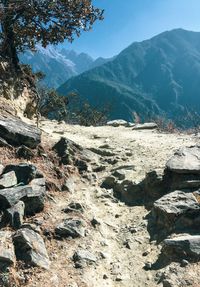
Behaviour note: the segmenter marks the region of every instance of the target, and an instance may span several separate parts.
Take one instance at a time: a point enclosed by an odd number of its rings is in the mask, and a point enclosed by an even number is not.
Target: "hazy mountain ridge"
[[[78,92],[82,97],[87,99],[93,104],[97,102],[102,105],[109,102],[113,103],[111,114],[111,118],[121,117],[127,120],[131,119],[133,110],[144,117],[166,113],[170,117],[175,112],[179,113],[185,106],[192,106],[197,107],[200,103],[199,91],[200,89],[200,33],[187,31],[180,29],[165,32],[149,40],[134,43],[124,50],[116,57],[112,60],[102,65],[69,80],[58,89],[59,93],[66,93],[74,90]]]
[[[108,61],[107,59],[102,58],[95,60],[92,57],[85,53],[78,53],[73,50],[62,49],[60,50],[52,46],[47,47],[46,49],[41,47],[42,46],[37,46],[37,52],[28,51],[20,56],[20,61],[25,64],[29,64],[32,68],[34,72],[42,71],[46,75],[42,83],[50,88],[57,88],[67,80],[72,77],[80,74],[83,72]]]

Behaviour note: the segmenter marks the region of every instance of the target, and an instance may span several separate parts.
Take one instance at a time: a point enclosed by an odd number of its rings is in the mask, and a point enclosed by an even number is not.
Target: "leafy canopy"
[[[101,20],[103,17],[103,10],[94,7],[91,0],[15,0],[17,1],[9,0],[0,0],[0,37],[1,51],[9,45],[13,45],[17,51],[23,51],[26,49],[35,49],[37,43],[39,42],[44,48],[49,44],[57,44],[66,40],[73,41],[74,36],[79,36],[82,31],[91,29],[92,25],[97,19]]]

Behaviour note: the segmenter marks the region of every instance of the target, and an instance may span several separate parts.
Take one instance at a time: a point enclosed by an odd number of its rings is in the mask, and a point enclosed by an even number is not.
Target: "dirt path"
[[[50,201],[47,210],[47,224],[54,226],[62,219],[67,217],[61,210],[71,202],[79,202],[85,207],[82,215],[75,213],[69,215],[73,217],[80,216],[86,221],[87,236],[79,239],[63,241],[45,240],[52,263],[50,271],[37,274],[33,282],[27,286],[90,287],[147,287],[163,286],[154,280],[158,271],[147,271],[143,269],[147,262],[155,262],[161,248],[153,242],[150,243],[147,228],[147,222],[145,218],[148,212],[143,206],[129,207],[113,198],[105,189],[100,188],[100,184],[105,177],[111,174],[111,169],[122,166],[132,166],[125,176],[139,183],[147,171],[158,169],[163,169],[167,160],[174,150],[182,146],[188,146],[196,143],[196,138],[192,136],[172,134],[164,134],[153,131],[134,131],[129,128],[119,127],[88,127],[72,126],[43,120],[41,127],[44,132],[43,139],[55,142],[62,136],[72,140],[86,148],[95,148],[110,151],[111,156],[101,157],[100,165],[105,166],[105,170],[94,174],[89,179],[75,179],[76,187],[74,193],[64,193],[58,194],[54,201]],[[78,248],[87,249],[98,257],[97,263],[82,269],[75,269],[71,257]],[[95,218],[99,223],[94,229],[90,222]]]

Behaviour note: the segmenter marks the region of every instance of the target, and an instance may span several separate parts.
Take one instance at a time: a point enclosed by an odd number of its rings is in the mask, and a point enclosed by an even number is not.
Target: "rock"
[[[0,147],[3,147],[12,148],[12,146],[8,144],[8,142],[4,139],[0,137]]]
[[[28,215],[33,215],[38,212],[42,211],[44,207],[44,202],[46,191],[46,189],[44,185],[39,185],[39,180],[44,182],[44,180],[42,179],[34,179],[36,180],[32,181],[31,185],[20,186],[12,188],[4,189],[0,190],[0,210],[4,210],[13,206],[19,202],[21,199],[25,204],[25,214]]]
[[[158,127],[159,126],[155,123],[146,123],[142,124],[136,124],[133,128],[133,130],[148,130],[151,129],[149,130],[153,129],[157,129]]]
[[[33,179],[37,176],[37,169],[34,165],[23,163],[16,165],[7,165],[4,169],[3,174],[5,174],[11,171],[14,171],[16,175],[18,183],[26,185]]]
[[[7,231],[0,231],[0,269],[3,269],[9,266],[14,265],[15,261],[15,256],[14,247],[12,241],[12,236],[11,232]]]
[[[178,150],[175,153],[168,161],[166,165],[166,168],[171,171],[176,173],[183,174],[200,174],[200,146],[193,146],[189,147],[185,147]]]
[[[49,269],[50,265],[50,263],[46,248],[43,240],[41,236],[37,233],[32,230],[25,228],[18,230],[15,234],[13,238],[15,249],[16,256],[18,260],[21,260],[28,264],[32,266],[40,267],[45,269]]]
[[[5,211],[5,221],[10,224],[10,226],[16,229],[21,228],[19,227],[23,224],[23,220],[24,214],[25,206],[24,202],[20,201],[17,204],[10,208]]]
[[[32,150],[24,145],[20,146],[16,151],[16,154],[18,158],[23,158],[29,160],[33,158],[34,156],[34,154]]]
[[[74,238],[79,237],[84,237],[85,233],[84,226],[83,228],[84,224],[85,223],[81,220],[77,219],[73,219],[69,218],[71,219],[66,219],[56,227],[55,232],[55,233],[61,237],[70,237]]]
[[[96,256],[87,250],[79,249],[81,250],[76,251],[73,256],[73,261],[76,262],[83,262],[81,261],[88,263],[88,264],[95,263],[97,260]]]
[[[89,150],[96,154],[97,154],[103,157],[108,157],[115,156],[117,155],[113,152],[112,151],[98,148],[90,148]]]
[[[28,215],[33,215],[36,213],[41,212],[44,208],[44,204],[46,192],[45,178],[38,178],[31,181],[30,184],[31,189],[28,189],[27,192],[26,196],[23,200],[25,204],[25,214]]]
[[[88,169],[88,165],[87,163],[92,161],[96,162],[98,160],[94,153],[84,148],[70,140],[63,137],[53,146],[53,150],[55,150],[60,158],[61,158],[61,163],[67,165],[75,164],[74,165],[78,167],[79,172],[87,171]]]
[[[181,236],[171,239],[166,239],[164,240],[164,244],[162,250],[162,252],[168,255],[170,254],[172,256],[176,255],[177,256],[180,258],[185,257],[191,259],[200,259],[200,235],[181,235]]]
[[[1,176],[0,177],[0,189],[11,187],[15,186],[16,184],[17,186],[17,178],[14,171],[10,171],[12,172],[8,172],[4,174]]]
[[[135,183],[134,181],[126,180],[122,181],[124,182],[118,182],[118,183],[114,185],[113,190],[114,196],[118,198],[120,201],[124,202],[129,205],[135,205],[139,204],[140,205],[144,203],[144,198],[145,200],[144,193],[144,185],[143,181],[138,183]]]
[[[41,141],[41,133],[39,129],[26,123],[15,117],[10,117],[12,116],[6,117],[0,114],[0,137],[7,141],[10,144],[16,146],[25,145],[31,148],[35,148]]]
[[[152,214],[155,219],[156,224],[159,229],[169,231],[176,230],[176,231],[180,230],[184,230],[186,228],[195,228],[195,223],[198,227],[199,221],[195,222],[195,218],[198,218],[200,215],[200,207],[199,203],[196,198],[192,193],[186,193],[182,191],[174,191],[162,197],[155,202],[152,210]]]
[[[115,177],[113,176],[109,176],[105,178],[101,185],[101,189],[102,188],[110,189],[115,187],[113,186],[115,186],[117,182]]]
[[[181,266],[180,264],[181,267],[185,267],[190,263],[186,260],[184,259],[181,261]]]
[[[145,264],[144,269],[147,270],[151,270],[152,268],[152,263],[148,262],[146,263]]]
[[[93,218],[91,221],[91,225],[95,228],[101,224],[96,218]]]
[[[76,211],[81,212],[81,214],[84,210],[83,206],[79,203],[75,202],[71,202],[68,206],[68,207],[62,210],[66,213],[70,213]]]
[[[4,167],[1,163],[0,166],[0,175],[3,173]]]
[[[0,210],[4,210],[13,206],[19,202],[19,201],[25,197],[26,197],[28,189],[29,190],[31,190],[31,187],[29,186],[19,186],[17,187],[9,188],[0,190]]]
[[[64,184],[62,186],[62,191],[66,191],[72,193],[74,193],[75,189],[75,185],[74,181],[72,177],[69,177],[69,178],[65,180]]]
[[[124,180],[126,176],[126,171],[124,170],[117,170],[113,172],[112,175],[113,176],[117,178],[119,180]]]
[[[121,126],[125,126],[125,127],[129,125],[130,124],[126,121],[121,119],[117,119],[119,120],[115,120],[107,122],[107,125],[110,126],[117,127]]]

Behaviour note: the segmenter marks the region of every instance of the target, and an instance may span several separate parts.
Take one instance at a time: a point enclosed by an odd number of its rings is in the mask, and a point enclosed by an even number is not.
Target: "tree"
[[[45,48],[48,44],[57,44],[66,40],[73,41],[74,36],[79,36],[82,31],[86,31],[90,29],[95,21],[103,19],[103,10],[96,8],[92,5],[92,0],[14,0],[0,0],[0,56],[7,61],[9,61],[16,70],[20,69],[18,57],[18,53],[28,49],[36,50],[36,44],[39,43]]]

